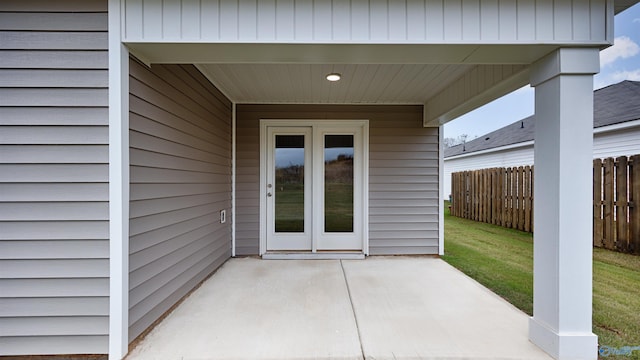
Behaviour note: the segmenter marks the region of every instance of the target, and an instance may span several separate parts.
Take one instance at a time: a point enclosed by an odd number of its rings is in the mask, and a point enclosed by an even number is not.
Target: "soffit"
[[[623,11],[639,2],[638,0],[615,0],[614,3],[614,13],[617,14]]]
[[[452,78],[457,78],[466,72],[472,65],[379,64],[207,64],[198,66],[208,78],[230,98],[239,103],[310,103],[359,104],[420,104],[443,89]],[[325,76],[330,73],[339,73],[343,76],[340,81],[334,82],[326,81]]]
[[[270,44],[134,43],[128,45],[132,53],[148,64],[159,63],[193,63],[224,93],[235,103],[324,103],[347,104],[423,104],[475,66],[499,64],[530,64],[555,49],[557,45],[481,45],[459,44],[442,45],[406,44]],[[327,81],[324,76],[333,72],[341,73],[343,77],[341,81],[333,83]]]

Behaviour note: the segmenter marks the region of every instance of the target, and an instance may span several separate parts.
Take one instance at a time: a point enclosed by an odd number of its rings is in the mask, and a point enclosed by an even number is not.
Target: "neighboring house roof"
[[[594,91],[594,128],[602,127],[640,119],[640,81],[622,81],[622,82]],[[445,149],[444,158],[521,143],[534,140],[535,116],[531,116],[479,137],[466,143]]]

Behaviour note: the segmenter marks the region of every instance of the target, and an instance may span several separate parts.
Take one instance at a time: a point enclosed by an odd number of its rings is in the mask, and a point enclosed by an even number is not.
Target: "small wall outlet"
[[[226,221],[226,210],[221,210],[220,213],[220,223],[224,224]]]

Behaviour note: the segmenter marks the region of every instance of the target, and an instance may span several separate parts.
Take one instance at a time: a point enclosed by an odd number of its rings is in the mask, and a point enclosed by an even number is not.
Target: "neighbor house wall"
[[[134,339],[186,294],[231,256],[231,220],[220,224],[220,210],[226,210],[229,220],[231,213],[231,104],[193,65],[154,65],[149,68],[134,60],[130,60],[130,252],[129,339]]]
[[[485,153],[469,154],[469,156],[455,157],[444,160],[444,197],[447,198],[451,192],[451,174],[460,171],[498,167],[506,167],[532,165],[534,158],[533,145],[530,144],[526,146],[504,150],[494,149]],[[617,130],[594,133],[593,154],[594,159],[600,158],[635,155],[640,153],[640,125]],[[599,128],[595,131],[600,131],[605,128]]]
[[[594,150],[593,154],[594,158],[601,158],[633,155],[640,154],[640,123],[632,128],[628,128],[594,134]],[[638,123],[640,120],[636,120]]]
[[[241,255],[259,254],[259,196],[260,150],[259,119],[362,119],[370,121],[369,188],[369,239],[371,255],[388,254],[438,254],[438,128],[424,128],[422,124],[423,106],[362,106],[340,105],[237,105],[236,243],[236,254]]]
[[[108,100],[107,1],[39,1],[5,0],[0,2],[0,355],[92,353],[107,353],[109,322],[108,126]]]

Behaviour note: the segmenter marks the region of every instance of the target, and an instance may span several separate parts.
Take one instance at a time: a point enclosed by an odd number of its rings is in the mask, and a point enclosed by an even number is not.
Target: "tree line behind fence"
[[[529,232],[533,232],[533,188],[534,184],[533,165],[508,168],[495,168],[452,173],[451,215]],[[595,159],[593,175],[593,242],[594,246],[622,252],[640,254],[640,154],[629,157],[624,156],[616,158]]]

